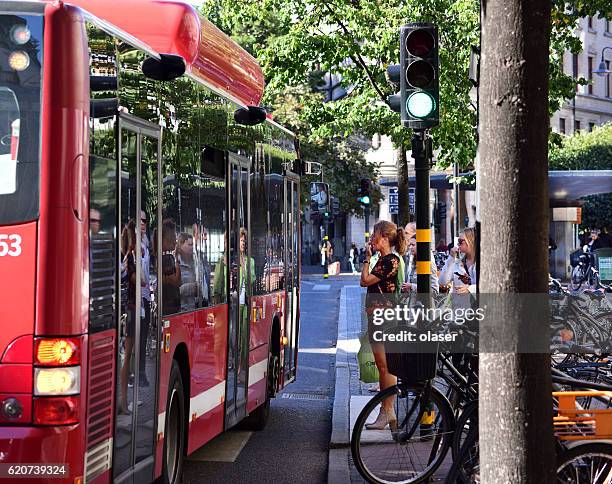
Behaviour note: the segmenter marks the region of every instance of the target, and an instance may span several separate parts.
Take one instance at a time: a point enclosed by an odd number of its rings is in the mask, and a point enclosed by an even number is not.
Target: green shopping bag
[[[379,381],[379,373],[375,363],[374,356],[368,338],[367,332],[364,332],[360,337],[360,348],[357,357],[359,365],[360,376],[360,380],[365,383],[374,383]]]

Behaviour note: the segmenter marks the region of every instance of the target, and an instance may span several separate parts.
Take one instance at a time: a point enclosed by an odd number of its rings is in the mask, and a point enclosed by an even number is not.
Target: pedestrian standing
[[[356,269],[357,255],[357,248],[355,243],[351,243],[351,248],[349,254],[349,264],[350,264],[353,275],[357,275],[358,273]]]
[[[417,289],[417,277],[416,264],[411,264],[406,271],[406,276],[405,281],[402,285],[401,291],[404,293],[416,293]],[[431,269],[430,277],[430,281],[432,293],[435,294],[439,294],[439,285],[437,273],[437,269],[435,261],[432,256],[430,271]],[[417,249],[416,234],[410,240],[408,246],[408,252],[413,260],[416,259],[416,247]]]
[[[405,254],[407,247],[407,239],[403,229],[388,221],[381,221],[375,225],[371,239],[365,250],[365,259],[361,274],[360,285],[367,288],[368,295],[399,293],[400,288],[398,273],[400,269],[400,258]],[[380,301],[370,302],[366,298],[366,312],[368,316],[368,334],[379,375],[380,390],[383,390],[397,383],[397,378],[388,372],[385,350],[383,343],[374,340],[374,332],[381,328],[373,324],[373,312],[380,304],[391,303],[391,301]],[[369,429],[384,429],[387,425],[394,426],[397,420],[393,407],[393,400],[391,398],[384,401],[381,407],[379,415],[375,421],[365,425]],[[370,259],[375,250],[380,254],[374,267],[370,268]]]
[[[463,294],[476,293],[476,273],[477,275],[475,260],[476,253],[474,228],[466,228],[458,239],[458,246],[450,249],[450,255],[440,273],[439,282],[442,286],[452,282],[452,293]]]

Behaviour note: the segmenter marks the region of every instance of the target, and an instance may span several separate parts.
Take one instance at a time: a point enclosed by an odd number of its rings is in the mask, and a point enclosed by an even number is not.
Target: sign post
[[[397,215],[399,211],[399,199],[398,188],[396,187],[391,187],[389,190],[389,213],[393,215]]]

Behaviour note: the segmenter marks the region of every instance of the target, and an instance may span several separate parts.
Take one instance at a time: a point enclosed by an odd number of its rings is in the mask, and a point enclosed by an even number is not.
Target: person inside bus
[[[89,218],[91,233],[92,236],[97,234],[100,232],[101,224],[101,216],[100,211],[96,208],[90,207]]]
[[[248,257],[247,248],[247,232],[245,228],[241,228],[239,244],[240,252],[240,268],[238,278],[239,298],[239,319],[240,317],[239,329],[240,337],[239,335],[240,346],[239,351],[248,351],[249,346],[248,335],[249,313],[246,299],[248,294],[252,292],[256,282],[254,258]],[[238,362],[243,362],[242,352]],[[238,371],[240,375],[240,365]]]
[[[209,296],[210,290],[210,266],[207,255],[208,247],[208,230],[204,227],[195,223],[192,225],[193,233],[193,255],[194,261],[195,279],[199,284],[199,290],[196,296],[196,307],[208,307],[210,298]]]
[[[178,238],[177,253],[181,276],[181,283],[179,288],[180,292],[181,312],[194,310],[196,307],[196,298],[199,292],[198,283],[196,279],[196,270],[194,260],[194,239],[192,235],[184,232],[179,234]]]
[[[181,308],[180,290],[181,280],[181,270],[177,254],[176,225],[172,219],[164,219],[162,223],[162,259],[161,264],[162,278],[162,315],[168,315],[178,313]]]
[[[123,312],[127,311],[125,350],[125,356],[121,370],[120,379],[121,385],[119,399],[119,413],[127,414],[130,410],[128,406],[127,395],[128,380],[134,344],[136,312],[136,286],[137,282],[136,255],[136,223],[132,218],[123,229],[121,234],[122,274],[122,286],[127,286],[127,308],[122,308]],[[141,290],[145,283],[142,270],[141,272]]]
[[[151,261],[149,246],[149,241],[147,235],[147,219],[145,211],[141,209],[141,222],[140,227],[141,241],[142,275],[144,283],[141,290],[141,296],[143,312],[142,313],[140,337],[140,348],[141,348],[139,360],[139,386],[148,387],[149,383],[146,374],[146,344],[150,328],[151,314],[151,290],[150,283],[151,279],[150,275]]]

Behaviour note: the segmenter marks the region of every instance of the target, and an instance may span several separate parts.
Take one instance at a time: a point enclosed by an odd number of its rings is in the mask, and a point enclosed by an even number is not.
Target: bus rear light
[[[75,338],[55,338],[51,339],[36,339],[35,362],[36,365],[45,366],[68,366],[80,364],[79,340]]]
[[[77,423],[79,418],[79,413],[80,397],[76,396],[68,397],[46,397],[34,399],[34,423],[40,425],[64,425]]]
[[[30,57],[26,52],[22,51],[15,51],[10,54],[8,62],[10,67],[15,71],[20,72],[18,71],[23,71],[29,67],[30,63]]]
[[[16,25],[11,28],[10,34],[14,43],[18,45],[24,45],[30,40],[31,36],[31,32],[26,25]]]
[[[72,395],[80,393],[80,375],[81,369],[79,365],[74,367],[48,368],[35,368],[35,380],[34,395],[40,396],[53,395]]]

